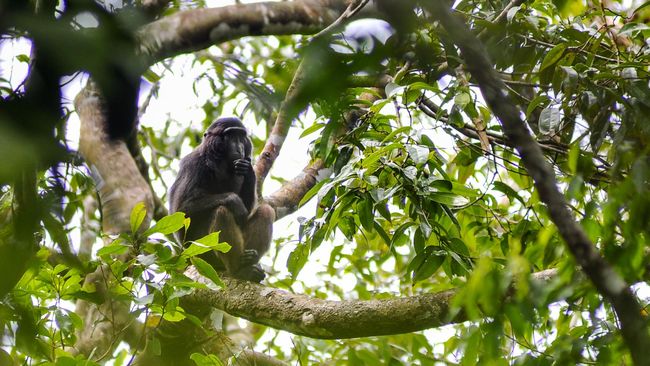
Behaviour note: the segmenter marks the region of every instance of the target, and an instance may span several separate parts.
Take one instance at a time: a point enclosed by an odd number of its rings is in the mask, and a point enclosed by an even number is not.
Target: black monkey
[[[185,235],[185,240],[194,240],[204,236],[211,232],[220,231],[220,240],[229,243],[232,247],[228,253],[207,253],[201,257],[219,270],[225,269],[231,276],[259,283],[266,275],[258,264],[259,259],[269,248],[272,237],[272,225],[275,218],[275,213],[272,207],[263,203],[257,206],[256,185],[256,177],[251,163],[252,143],[242,122],[233,116],[215,120],[205,133],[203,141],[196,149],[181,160],[179,173],[170,191],[170,212],[183,212],[191,219],[191,223]],[[182,240],[183,232],[178,232],[177,239]]]

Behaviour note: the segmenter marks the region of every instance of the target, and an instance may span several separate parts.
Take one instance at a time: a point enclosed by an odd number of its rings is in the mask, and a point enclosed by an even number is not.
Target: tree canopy
[[[368,365],[548,365],[598,364],[650,365],[648,333],[650,208],[650,3],[640,1],[484,0],[435,1],[413,0],[304,0],[259,2],[36,0],[27,2],[0,0],[0,157],[0,365],[272,365],[295,364]],[[178,171],[178,160],[201,142],[202,133],[216,117],[238,115],[252,133],[259,198],[273,207],[277,217],[273,247],[261,262],[268,275],[262,285],[234,279],[216,271],[198,255],[228,249],[216,232],[194,242],[178,243],[171,234],[192,223],[183,213],[167,213],[168,189]],[[29,45],[30,53],[11,56],[18,43]],[[286,156],[303,165],[298,172],[287,167]],[[20,65],[29,65],[17,78],[12,71]]]

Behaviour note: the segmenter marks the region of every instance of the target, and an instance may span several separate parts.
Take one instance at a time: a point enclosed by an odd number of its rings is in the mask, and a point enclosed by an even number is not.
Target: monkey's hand
[[[261,282],[265,278],[266,274],[258,263],[259,257],[257,250],[253,249],[246,249],[240,258],[240,267],[234,275],[234,277],[257,283]]]
[[[242,159],[239,159],[234,161],[234,170],[236,175],[243,176],[245,177],[254,174],[253,167],[250,158],[246,158]]]

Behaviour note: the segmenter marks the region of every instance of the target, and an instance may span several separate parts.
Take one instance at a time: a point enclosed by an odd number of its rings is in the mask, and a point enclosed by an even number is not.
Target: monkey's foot
[[[257,250],[255,249],[245,249],[240,258],[240,266],[243,267],[251,266],[257,264],[259,260],[259,256]]]
[[[266,276],[265,272],[264,272],[259,264],[255,263],[255,264],[240,267],[234,275],[235,278],[237,278],[257,283],[260,283]]]

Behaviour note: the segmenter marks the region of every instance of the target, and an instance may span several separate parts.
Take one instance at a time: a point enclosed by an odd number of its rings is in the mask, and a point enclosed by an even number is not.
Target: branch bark
[[[306,193],[319,181],[330,176],[331,170],[327,168],[322,160],[319,159],[306,166],[301,173],[285,184],[270,196],[265,197],[264,201],[273,207],[276,212],[276,221],[283,217],[292,213],[298,209],[298,205]]]
[[[154,208],[153,194],[147,182],[140,172],[125,142],[121,140],[111,140],[106,133],[106,116],[102,98],[94,84],[90,81],[75,99],[75,107],[81,121],[79,151],[85,160],[91,171],[100,197],[103,232],[111,234],[118,234],[130,231],[130,213],[137,202],[144,202],[147,209],[147,218],[143,227],[147,227]],[[131,320],[128,304],[103,295],[106,301],[99,305],[80,300],[77,304],[77,312],[84,320],[84,328],[79,331],[76,351],[84,354],[107,355],[118,344],[123,332]],[[107,294],[110,280],[104,273],[105,268],[101,266],[95,272],[86,277],[85,282],[93,284],[99,293]]]
[[[291,126],[293,119],[304,109],[305,105],[298,105],[297,102],[300,98],[303,80],[305,76],[305,61],[304,58],[297,68],[289,88],[277,114],[275,122],[271,132],[261,153],[254,167],[257,179],[257,187],[259,192],[261,192],[263,183],[271,168],[278,156]]]
[[[246,36],[313,34],[324,28],[339,17],[353,0],[304,0],[288,2],[265,2],[253,4],[237,4],[225,7],[205,9],[193,9],[176,13],[144,26],[139,32],[140,52],[150,57],[151,63],[183,53],[196,51],[226,41]]]
[[[198,290],[184,299],[191,303],[209,305],[235,316],[299,335],[322,339],[338,339],[375,336],[406,333],[438,327],[468,320],[464,313],[450,313],[452,299],[458,291],[454,289],[430,294],[379,300],[354,300],[334,301],[314,298],[277,289],[269,288],[259,284],[229,278],[225,278],[226,287],[220,291]],[[556,270],[547,270],[531,274],[533,280],[548,284],[556,277]]]
[[[522,163],[533,179],[541,200],[546,204],[550,216],[577,262],[597,289],[612,305],[621,323],[621,332],[636,365],[650,365],[650,360],[647,356],[647,351],[650,347],[650,337],[647,327],[648,319],[642,315],[640,304],[620,275],[614,269],[598,252],[585,233],[573,217],[564,197],[557,187],[556,179],[552,169],[545,159],[539,146],[532,137],[521,117],[521,113],[505,92],[506,87],[494,69],[483,46],[469,30],[461,19],[452,14],[445,2],[435,1],[421,3],[439,23],[444,27],[452,41],[460,48],[464,60],[473,76],[477,81],[486,102],[501,122],[505,135],[514,145],[521,157]]]
[[[305,79],[312,70],[310,70],[310,59],[305,57],[298,66],[284,99],[277,114],[275,122],[271,133],[255,166],[255,170],[258,181],[257,187],[261,194],[262,184],[269,172],[274,162],[277,158],[293,121],[306,106],[306,100],[309,98],[304,98],[304,87]],[[332,22],[324,29],[311,39],[313,40],[321,37],[344,21],[348,20],[365,7],[367,0],[353,0],[348,2],[346,9]],[[304,190],[302,194],[307,193]]]
[[[124,141],[109,139],[105,130],[106,118],[101,95],[91,81],[75,99],[75,107],[81,122],[79,150],[90,169],[96,184],[102,206],[103,226],[103,231],[110,234],[117,234],[130,231],[129,219],[132,208],[139,202],[144,202],[150,219],[153,211],[153,195],[145,179],[141,174]],[[143,226],[149,225],[147,220]]]

